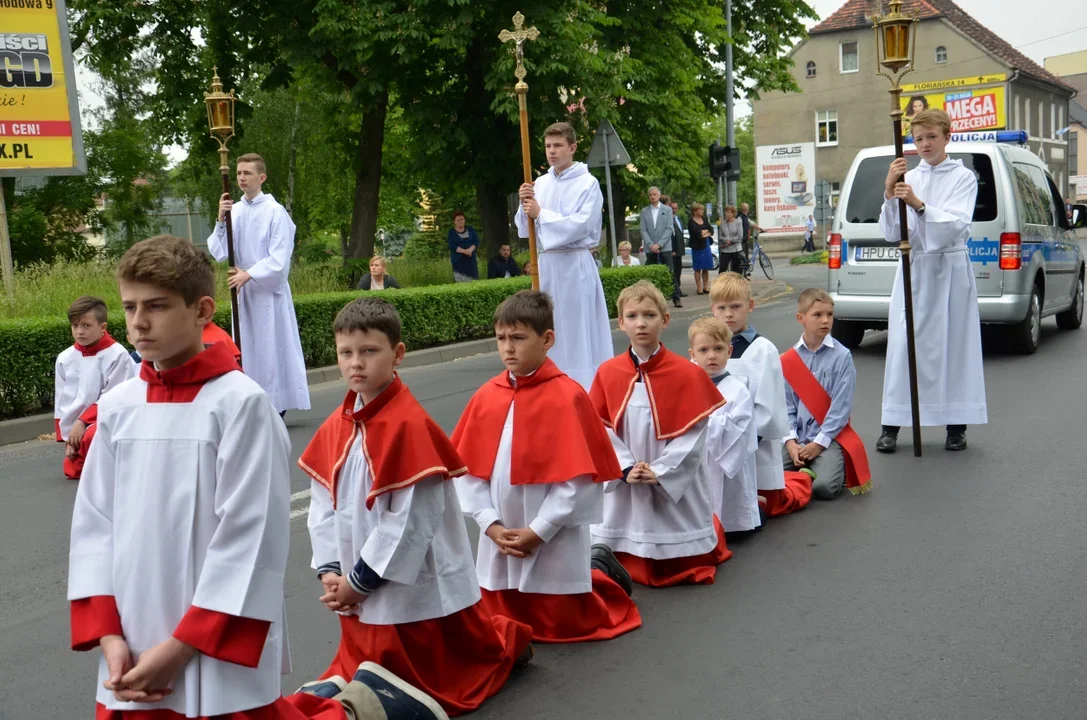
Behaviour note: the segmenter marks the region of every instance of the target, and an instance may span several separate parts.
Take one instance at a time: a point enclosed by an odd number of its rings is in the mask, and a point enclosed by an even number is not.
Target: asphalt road
[[[645,626],[633,634],[603,644],[539,647],[535,662],[476,714],[481,718],[567,720],[572,718],[921,719],[990,720],[994,718],[1083,719],[1087,689],[1084,518],[1087,508],[1078,458],[1087,417],[1080,371],[1087,348],[1087,332],[1062,332],[1048,319],[1039,354],[1026,358],[987,350],[985,367],[991,424],[969,430],[970,450],[956,455],[943,451],[941,429],[926,430],[925,457],[915,460],[908,448],[894,456],[871,455],[875,486],[869,495],[816,504],[799,514],[779,520],[734,550],[714,586],[635,591]],[[76,486],[61,477],[61,449],[50,442],[0,448],[0,573],[0,657],[5,677],[0,719],[92,717],[95,664],[92,657],[69,651],[65,581],[70,513]],[[294,673],[284,683],[290,689],[320,673],[333,655],[337,623],[317,604],[318,586],[308,567],[309,549],[304,517],[308,484],[297,469],[291,476],[296,498],[287,592]],[[494,354],[405,372],[404,379],[440,424],[450,431],[472,391],[501,368]],[[855,356],[859,375],[853,423],[870,447],[877,438],[885,336],[871,333]],[[313,388],[314,411],[287,415],[295,456],[343,394],[335,384]],[[800,337],[790,297],[755,310],[755,327],[783,349]],[[797,289],[818,283],[824,270],[786,268],[778,274]],[[682,350],[689,316],[678,319],[665,335],[668,346]]]

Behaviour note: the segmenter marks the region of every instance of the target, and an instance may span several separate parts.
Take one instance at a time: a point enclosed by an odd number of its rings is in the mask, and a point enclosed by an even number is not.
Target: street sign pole
[[[14,304],[14,289],[13,262],[5,199],[2,182],[0,182],[0,267],[2,267],[3,281],[9,304]]]
[[[607,198],[612,258],[618,257],[617,244],[617,233],[616,229],[611,176],[610,168],[613,164],[619,167],[628,165],[631,161],[629,154],[626,150],[619,135],[609,121],[605,119],[600,124],[596,130],[593,142],[585,163],[591,168],[603,167],[605,172],[605,181]]]
[[[605,156],[609,161],[604,163],[609,219],[609,226],[611,245],[611,255],[613,259],[618,257],[614,210],[613,204],[612,183],[610,170],[610,155],[608,141],[608,128],[605,128],[603,134],[603,140]]]

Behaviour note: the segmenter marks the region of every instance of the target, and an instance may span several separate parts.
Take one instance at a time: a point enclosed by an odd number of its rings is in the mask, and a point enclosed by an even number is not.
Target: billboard
[[[904,135],[911,135],[910,121],[919,112],[926,109],[941,109],[946,111],[951,118],[952,132],[958,133],[1002,129],[1006,128],[1007,118],[1005,75],[992,75],[906,85],[902,87],[901,106],[905,114],[903,126]],[[986,87],[975,86],[992,83],[1002,83]]]
[[[780,235],[803,234],[808,217],[815,214],[816,203],[815,142],[756,147],[757,222],[765,234]]]
[[[81,135],[74,74],[64,0],[26,0],[22,2],[0,2],[0,176],[25,175],[68,175],[85,173],[86,165]]]

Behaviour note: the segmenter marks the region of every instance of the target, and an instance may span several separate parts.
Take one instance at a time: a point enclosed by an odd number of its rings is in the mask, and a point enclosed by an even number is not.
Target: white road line
[[[292,493],[291,500],[292,507],[299,502],[306,501],[305,506],[291,510],[290,517],[292,521],[307,515],[309,510],[308,503],[311,493],[311,489],[306,489],[293,494]]]

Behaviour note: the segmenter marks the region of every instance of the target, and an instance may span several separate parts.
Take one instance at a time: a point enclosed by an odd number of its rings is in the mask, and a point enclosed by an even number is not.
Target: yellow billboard
[[[953,133],[1005,129],[1007,121],[1006,86],[1002,84],[988,87],[967,87],[967,81],[992,80],[998,81],[1005,76],[992,77],[970,78],[903,86],[902,107],[905,114],[903,126],[905,135],[909,135],[911,120],[918,113],[926,109],[938,108],[946,111],[951,119],[951,129]],[[933,86],[945,88],[936,91]]]
[[[81,174],[86,171],[65,7],[63,0],[22,0],[18,2],[0,2],[0,176]]]

